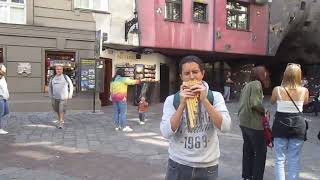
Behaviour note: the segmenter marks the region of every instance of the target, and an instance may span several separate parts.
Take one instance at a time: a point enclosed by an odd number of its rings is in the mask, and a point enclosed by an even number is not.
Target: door
[[[112,78],[112,60],[110,59],[104,59],[105,65],[105,71],[104,76],[105,74],[104,81],[104,92],[100,93],[99,98],[100,96],[101,105],[104,106],[110,105],[113,103],[109,100],[110,94],[110,85]]]
[[[166,98],[169,94],[169,66],[166,64],[161,64],[160,67],[160,102],[164,102]]]

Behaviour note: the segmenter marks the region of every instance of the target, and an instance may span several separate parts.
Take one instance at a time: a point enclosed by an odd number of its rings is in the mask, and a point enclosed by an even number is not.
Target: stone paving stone
[[[127,133],[114,131],[112,116],[112,109],[106,109],[104,114],[92,114],[85,112],[68,112],[64,129],[60,130],[53,126],[52,120],[56,118],[53,113],[11,113],[10,117],[5,126],[14,138],[10,145],[21,144],[26,148],[36,148],[35,152],[45,154],[52,154],[50,151],[69,153],[76,157],[76,153],[93,153],[103,155],[107,155],[118,158],[127,158],[148,164],[148,167],[156,167],[160,172],[155,179],[163,179],[166,170],[166,166],[168,158],[168,141],[161,136],[159,127],[161,116],[162,105],[156,105],[150,107],[150,111],[147,115],[148,120],[144,126],[138,125],[136,108],[129,106],[128,117],[128,125],[135,131]],[[219,172],[221,180],[229,180],[240,179],[241,168],[240,164],[242,155],[242,139],[236,114],[237,110],[237,103],[227,103],[233,121],[231,133],[226,134],[219,134],[221,154]],[[320,151],[320,143],[315,136],[320,127],[320,121],[310,115],[311,121],[311,130],[308,135],[310,140],[305,143],[303,150],[301,161],[302,165],[301,176],[301,180],[307,180],[320,179],[320,158],[315,151]],[[5,169],[0,169],[0,179],[41,179],[41,177],[46,177],[44,179],[86,179],[94,176],[90,175],[79,178],[74,175],[70,176],[62,175],[55,165],[46,166],[41,164],[42,170],[36,170],[32,166],[31,169],[15,168],[12,161]],[[265,178],[267,180],[273,179],[273,168],[272,153],[269,149]],[[52,156],[57,156],[57,161],[67,163],[62,155],[57,154]],[[109,174],[111,179],[118,179],[113,176],[114,173],[104,171]],[[273,114],[275,109],[267,104]],[[0,136],[1,143],[5,140],[1,138],[6,136]],[[49,171],[44,169],[50,166]],[[49,142],[49,144],[40,144],[45,142]],[[104,179],[97,176],[96,179]],[[89,159],[81,163],[86,163]],[[118,180],[123,180],[119,176]],[[15,162],[18,164],[19,160]]]

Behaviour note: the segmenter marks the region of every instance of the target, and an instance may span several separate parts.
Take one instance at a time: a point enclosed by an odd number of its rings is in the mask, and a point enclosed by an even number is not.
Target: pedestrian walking
[[[165,180],[194,180],[198,179],[209,180],[218,180],[218,163],[220,155],[219,143],[217,131],[225,132],[230,130],[231,123],[231,119],[222,95],[218,92],[210,90],[208,84],[203,81],[204,73],[204,66],[201,60],[195,56],[186,56],[181,61],[179,65],[179,71],[181,79],[183,82],[178,93],[167,97],[164,104],[162,120],[160,126],[162,136],[169,139],[169,158],[166,176]],[[191,82],[197,82],[193,85],[187,85]]]
[[[111,99],[113,104],[114,120],[115,130],[117,131],[121,129],[125,132],[131,132],[132,130],[130,127],[126,125],[127,102],[127,93],[128,85],[131,85],[140,84],[140,80],[133,80],[127,77],[125,77],[125,72],[123,68],[119,68],[112,79],[110,92],[111,94]],[[120,124],[121,121],[121,126]]]
[[[318,116],[318,113],[320,109],[320,92],[319,90],[316,94],[316,96],[314,98],[312,104],[313,102],[313,110],[315,114],[315,116]]]
[[[240,107],[238,113],[239,118],[240,122],[240,126],[242,133],[244,142],[243,143],[242,173],[242,178],[245,180],[262,180],[264,173],[266,156],[267,148],[264,136],[263,126],[261,118],[265,115],[265,109],[263,105],[263,88],[267,88],[269,85],[269,80],[267,71],[264,66],[258,66],[252,69],[251,76],[251,81],[242,89],[240,97]]]
[[[285,169],[285,163],[287,160],[288,168],[287,179],[292,180],[300,179],[299,178],[300,163],[299,163],[302,147],[306,138],[307,125],[301,113],[303,109],[303,104],[308,103],[309,93],[308,89],[301,85],[301,68],[299,64],[289,63],[286,68],[284,74],[281,85],[274,88],[272,94],[271,103],[277,105],[277,109],[272,129],[274,138],[275,170],[275,180],[286,180]]]
[[[148,102],[147,102],[145,97],[143,96],[142,96],[139,103],[138,108],[139,118],[140,122],[139,123],[140,125],[144,125],[145,123],[145,115],[147,111],[148,106]]]
[[[62,130],[64,123],[64,118],[67,108],[67,100],[72,99],[73,93],[73,88],[74,90],[73,84],[71,80],[67,75],[63,74],[63,66],[59,65],[55,66],[55,71],[56,75],[52,78],[51,79],[49,83],[49,97],[51,98],[52,106],[55,113],[56,111],[58,118],[58,128]]]
[[[231,78],[231,73],[229,70],[226,75],[225,81],[224,84],[224,94],[223,96],[227,103],[228,101],[229,103],[230,99],[231,87],[233,84],[234,83]]]
[[[3,131],[2,122],[3,118],[8,114],[9,114],[9,109],[8,105],[9,93],[7,86],[7,85],[4,75],[5,77],[6,71],[6,67],[2,64],[0,64],[0,134],[8,134],[8,132],[4,130]]]

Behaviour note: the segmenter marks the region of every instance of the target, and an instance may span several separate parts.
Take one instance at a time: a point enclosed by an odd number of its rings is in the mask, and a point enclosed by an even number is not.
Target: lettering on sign
[[[134,55],[127,54],[121,53],[116,56],[120,59],[127,59],[131,60],[136,59],[136,56]]]

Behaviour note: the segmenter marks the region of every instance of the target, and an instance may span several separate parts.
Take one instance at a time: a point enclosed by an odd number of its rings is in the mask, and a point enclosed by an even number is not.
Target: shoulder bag
[[[297,106],[296,104],[290,95],[286,88],[284,88],[291,101],[292,101],[294,105],[297,109],[300,114],[305,122],[306,125],[305,136],[304,140],[306,141],[307,139],[307,132],[309,125],[305,117],[304,116],[304,115]]]

